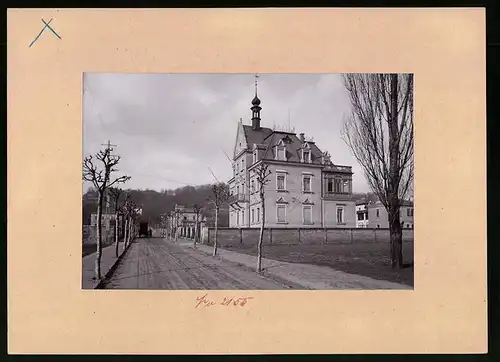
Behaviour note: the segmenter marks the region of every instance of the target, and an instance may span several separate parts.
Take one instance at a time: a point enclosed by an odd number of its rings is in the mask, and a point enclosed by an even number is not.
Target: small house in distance
[[[356,222],[358,228],[389,228],[388,214],[383,204],[379,201],[374,202],[370,202],[363,200],[356,204]],[[413,202],[408,200],[402,200],[400,210],[400,220],[403,229],[413,229],[414,227],[413,215],[414,209]]]
[[[230,192],[230,202],[232,206],[229,215],[229,224],[232,228],[250,227],[261,227],[261,209],[255,172],[255,168],[262,163],[268,164],[270,173],[270,181],[265,187],[265,226],[270,227],[311,228],[338,227],[356,227],[355,204],[352,198],[352,166],[334,165],[328,152],[322,151],[311,138],[306,138],[304,133],[297,134],[291,130],[280,130],[261,127],[261,103],[256,90],[251,109],[252,114],[251,125],[246,125],[240,120],[235,141],[233,159],[233,177],[228,181]]]
[[[196,212],[192,207],[188,207],[184,205],[175,204],[172,214],[175,215],[170,221],[169,230],[176,232],[178,232],[178,236],[183,238],[194,239],[195,235],[196,221]],[[201,213],[198,217],[198,225],[199,231],[205,225],[206,221],[206,217]]]

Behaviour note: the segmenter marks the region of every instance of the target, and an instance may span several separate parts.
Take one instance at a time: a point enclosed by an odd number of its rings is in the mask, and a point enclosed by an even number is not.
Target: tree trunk
[[[265,211],[265,207],[264,198],[262,194],[261,196],[261,224],[259,238],[258,245],[257,266],[257,272],[261,273],[262,269],[262,248],[264,232]]]
[[[196,245],[198,240],[198,216],[197,214],[196,218],[194,234],[194,244],[193,244],[196,249]]]
[[[129,226],[128,228],[129,222],[129,218],[127,217],[125,217],[124,234],[123,250],[125,250],[128,243],[129,231]]]
[[[130,245],[133,240],[135,235],[134,236],[134,231],[133,224],[134,226],[133,218],[130,218],[129,225],[129,240],[128,245]]]
[[[213,256],[215,256],[217,255],[218,241],[218,213],[219,209],[217,206],[215,209],[215,232],[214,241]]]
[[[400,216],[399,207],[391,207],[389,213],[390,239],[391,264],[392,268],[398,267],[401,268],[403,267],[402,242],[402,229],[400,221]]]
[[[96,242],[97,246],[95,264],[95,278],[100,281],[101,278],[101,267],[100,262],[101,264],[102,248],[102,209],[103,195],[103,191],[99,191],[98,201],[97,214],[97,229]]]
[[[179,235],[179,231],[180,231],[178,226],[179,220],[177,216],[176,220],[175,233],[175,237],[174,242],[178,242]]]
[[[119,249],[119,217],[118,213],[115,213],[115,256],[118,257]]]
[[[388,195],[388,207],[390,235],[390,244],[391,264],[392,268],[403,266],[402,253],[402,234],[400,221],[399,182],[400,165],[399,164],[399,136],[398,113],[398,74],[391,74],[390,78],[391,88],[390,92],[391,112],[388,118],[389,142],[389,170]]]

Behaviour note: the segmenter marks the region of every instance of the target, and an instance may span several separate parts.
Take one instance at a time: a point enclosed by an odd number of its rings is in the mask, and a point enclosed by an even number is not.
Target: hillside
[[[163,190],[160,192],[153,190],[124,190],[130,193],[132,200],[142,207],[143,211],[142,220],[147,221],[153,225],[160,223],[160,215],[172,210],[175,204],[190,206],[197,203],[205,206],[204,214],[207,218],[207,222],[210,226],[214,224],[214,211],[208,202],[208,198],[212,196],[211,185],[202,185],[200,186],[187,186],[173,190]],[[97,208],[96,202],[98,193],[94,190],[90,190],[83,195],[82,204],[82,212],[83,224],[90,224],[90,215],[96,212]],[[228,210],[228,206],[221,208],[219,218],[219,226],[228,226],[229,221]],[[121,196],[120,203],[124,203],[124,196]]]

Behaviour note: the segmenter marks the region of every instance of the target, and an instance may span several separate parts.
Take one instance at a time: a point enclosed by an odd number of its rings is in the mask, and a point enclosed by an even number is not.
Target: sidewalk
[[[85,256],[82,261],[82,289],[94,289],[100,281],[91,279],[95,276],[95,264],[96,252]],[[106,274],[111,268],[117,260],[115,253],[115,245],[113,244],[102,249],[101,264],[101,277],[104,278]],[[123,251],[123,244],[124,243],[120,242],[119,247],[119,256]]]
[[[262,264],[263,274],[272,277],[298,285],[300,285],[306,289],[360,289],[365,290],[388,289],[398,289],[413,290],[410,286],[367,277],[335,270],[331,268],[305,264],[283,262],[262,258]],[[257,261],[256,257],[250,255],[238,253],[218,248],[218,256],[223,259],[251,268],[255,270]],[[197,244],[196,250],[200,252],[211,254],[213,253],[213,247],[205,245]],[[178,243],[186,247],[193,247],[192,243]]]

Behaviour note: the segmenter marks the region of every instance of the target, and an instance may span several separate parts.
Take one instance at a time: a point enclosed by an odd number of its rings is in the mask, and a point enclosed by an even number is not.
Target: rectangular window
[[[255,183],[253,179],[251,182],[251,191],[254,192],[255,192]]]
[[[239,223],[239,211],[237,211],[236,214],[236,225],[239,225],[240,221]]]
[[[343,183],[343,192],[345,193],[349,193],[349,180],[345,180]]]
[[[310,152],[308,151],[303,151],[303,162],[309,163],[310,161]]]
[[[278,149],[278,159],[284,161],[285,161],[285,148],[283,147]]]
[[[343,224],[344,222],[344,208],[342,207],[337,207],[337,224]]]
[[[379,214],[379,209],[376,209],[376,216],[378,219],[380,215]]]
[[[256,163],[257,161],[257,152],[256,150],[253,154],[253,163]]]
[[[303,191],[306,192],[311,192],[311,177],[309,176],[303,176]]]
[[[364,214],[362,213],[358,213],[358,220],[360,221],[364,220]]]
[[[254,223],[254,211],[256,210],[252,209],[251,212],[251,222]]]
[[[337,193],[341,193],[342,191],[342,186],[341,179],[336,178],[334,181],[334,192]]]
[[[409,217],[413,216],[413,209],[409,208],[407,208],[407,216]]]
[[[242,211],[241,224],[244,225],[245,224],[245,220],[244,215],[245,215],[244,211]]]
[[[333,179],[329,178],[331,179],[327,179],[327,192],[329,193],[333,193]]]
[[[277,189],[280,190],[285,190],[285,175],[279,175],[278,173],[277,178]]]
[[[306,224],[312,224],[312,206],[303,206],[303,223]]]
[[[257,222],[260,222],[260,208],[257,208]]]
[[[280,223],[285,223],[286,221],[286,205],[278,205],[277,208],[277,222]]]

